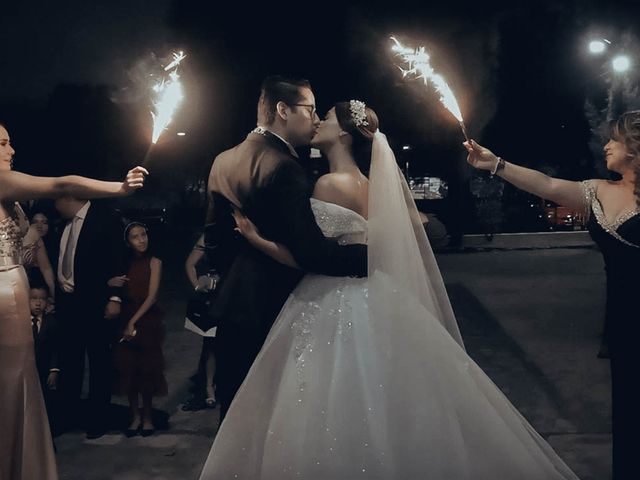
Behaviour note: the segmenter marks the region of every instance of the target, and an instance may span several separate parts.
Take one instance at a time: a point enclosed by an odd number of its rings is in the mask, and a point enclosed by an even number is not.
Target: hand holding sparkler
[[[129,170],[122,184],[121,191],[126,195],[130,195],[136,190],[142,188],[144,185],[145,179],[149,172],[144,167],[138,166],[130,170]]]
[[[462,143],[468,152],[467,162],[472,166],[477,169],[489,171],[494,175],[500,167],[500,163],[504,161],[487,148],[480,145],[472,139]]]
[[[122,334],[122,336],[119,341],[119,343],[132,340],[137,334],[137,330],[135,328],[135,324],[128,323],[124,330]]]
[[[393,36],[389,38],[396,44],[391,49],[407,64],[407,69],[400,67],[404,77],[410,74],[421,80],[422,78],[426,86],[430,81],[440,96],[440,101],[451,113],[459,123],[464,136],[467,141],[469,140],[464,123],[462,115],[456,99],[453,93],[443,77],[435,72],[430,64],[430,57],[423,46],[414,49],[403,45]]]

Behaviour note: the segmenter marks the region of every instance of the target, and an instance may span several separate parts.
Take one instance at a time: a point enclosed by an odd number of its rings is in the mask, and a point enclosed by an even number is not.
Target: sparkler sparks
[[[456,119],[459,123],[465,137],[468,140],[462,114],[456,99],[452,91],[442,76],[436,73],[430,64],[430,57],[423,46],[414,49],[403,45],[392,35],[391,39],[394,43],[392,50],[406,63],[407,69],[400,67],[404,78],[405,77],[412,75],[419,79],[422,79],[425,85],[432,84],[439,95],[440,101],[444,106]]]
[[[163,131],[164,131],[171,121],[175,111],[184,97],[177,69],[180,63],[186,56],[183,52],[173,53],[173,60],[163,70],[168,73],[168,77],[164,78],[153,87],[154,95],[153,109],[152,113],[153,122],[152,143],[155,144]]]

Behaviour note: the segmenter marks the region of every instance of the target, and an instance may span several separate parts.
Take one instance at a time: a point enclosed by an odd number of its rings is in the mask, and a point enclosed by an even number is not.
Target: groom
[[[221,403],[221,421],[252,364],[284,302],[306,271],[335,276],[365,276],[367,272],[367,251],[364,245],[341,246],[325,238],[316,223],[310,205],[313,188],[299,164],[295,147],[308,145],[319,125],[314,96],[309,81],[275,76],[264,79],[258,104],[258,125],[242,143],[216,157],[211,170],[208,183],[210,204],[205,229],[207,247],[213,248],[211,256],[223,273],[223,281],[211,311],[219,321],[217,340],[217,395]],[[262,236],[288,247],[302,270],[296,270],[281,264],[253,248],[242,239],[233,239],[234,220],[231,213],[234,208],[241,209],[256,225]]]

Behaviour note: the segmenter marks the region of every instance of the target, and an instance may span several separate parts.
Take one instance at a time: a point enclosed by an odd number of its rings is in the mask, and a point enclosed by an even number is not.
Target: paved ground
[[[602,261],[599,252],[589,248],[559,249],[466,252],[439,254],[438,259],[458,318],[468,351],[523,414],[583,480],[608,480],[611,464],[609,361],[596,359],[604,311],[604,279]],[[165,272],[163,302],[168,333],[165,349],[170,396],[157,401],[156,407],[168,415],[168,427],[151,437],[128,439],[115,430],[98,440],[86,440],[82,432],[70,432],[56,438],[61,479],[97,480],[102,479],[197,479],[216,431],[218,409],[187,413],[180,410],[199,354],[200,341],[197,336],[182,329],[186,281],[179,265],[168,265]],[[114,403],[124,405],[125,398],[114,397]]]

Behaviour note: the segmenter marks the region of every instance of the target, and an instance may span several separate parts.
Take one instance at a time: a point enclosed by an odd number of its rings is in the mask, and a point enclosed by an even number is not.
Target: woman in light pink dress
[[[143,186],[146,170],[140,167],[130,170],[124,182],[104,182],[77,176],[70,176],[55,178],[35,177],[12,171],[12,159],[15,152],[11,145],[7,129],[0,123],[0,407],[0,480],[32,479],[43,480],[57,479],[57,474],[52,442],[36,367],[29,304],[29,286],[23,265],[23,239],[28,230],[29,224],[17,201],[49,197],[73,196],[83,198],[112,197],[126,195]]]

